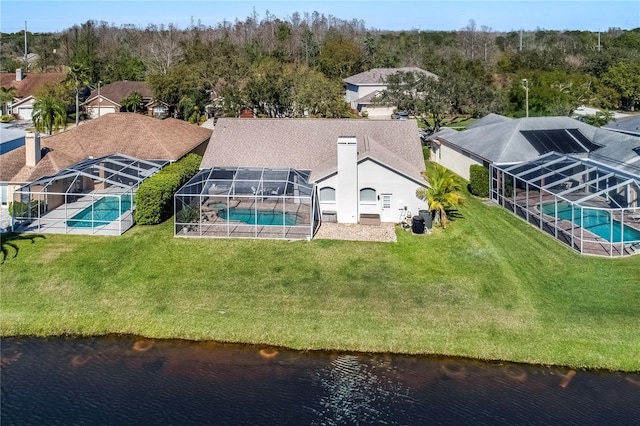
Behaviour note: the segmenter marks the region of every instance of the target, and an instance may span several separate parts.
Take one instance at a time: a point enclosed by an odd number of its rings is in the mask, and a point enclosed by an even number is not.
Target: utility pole
[[[98,104],[98,117],[96,118],[100,118],[101,110],[100,112],[101,101],[100,88],[102,81],[99,81],[98,84]]]
[[[24,60],[25,72],[29,71],[28,70],[27,51],[27,21],[25,21],[24,41]]]
[[[528,79],[524,78],[526,79],[522,79],[522,86],[525,90],[526,97],[525,98],[525,104],[526,116],[528,119],[529,115],[529,107],[528,96],[529,90]]]
[[[520,32],[519,47],[519,51],[522,51],[523,49],[523,30],[522,28]]]
[[[597,47],[599,53],[601,50],[601,34],[599,30],[598,35],[598,45]]]

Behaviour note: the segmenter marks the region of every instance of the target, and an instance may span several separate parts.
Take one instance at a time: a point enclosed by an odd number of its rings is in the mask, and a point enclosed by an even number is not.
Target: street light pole
[[[529,115],[529,107],[528,96],[529,90],[528,79],[524,78],[526,79],[522,79],[522,86],[525,90],[526,97],[525,104],[526,116],[528,119]]]
[[[101,101],[100,92],[100,88],[102,81],[99,81],[98,84],[98,117],[96,118],[100,118],[100,113],[101,113],[100,109]]]

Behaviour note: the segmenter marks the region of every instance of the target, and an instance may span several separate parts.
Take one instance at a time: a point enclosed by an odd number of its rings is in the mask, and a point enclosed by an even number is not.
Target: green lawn
[[[232,342],[263,343],[301,349],[335,349],[361,351],[440,354],[499,360],[633,371],[640,370],[640,258],[608,259],[581,256],[499,207],[490,207],[470,197],[454,223],[430,236],[415,236],[398,229],[398,243],[373,243],[317,240],[305,242],[173,238],[171,221],[155,227],[136,227],[120,237],[102,237],[47,235],[45,239],[2,241],[10,256],[0,268],[1,335],[99,335],[119,333],[161,338],[207,339]],[[9,242],[20,248],[16,258]]]

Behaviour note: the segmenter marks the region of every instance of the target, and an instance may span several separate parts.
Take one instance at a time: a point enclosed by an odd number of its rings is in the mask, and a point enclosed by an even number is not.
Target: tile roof
[[[160,120],[140,114],[130,113],[106,114],[99,118],[87,121],[79,126],[52,136],[41,138],[42,158],[35,167],[26,167],[25,162],[25,148],[22,147],[0,156],[0,181],[9,182],[27,182],[42,176],[54,173],[91,156],[98,157],[119,153],[142,159],[160,159],[174,161],[179,159],[210,138],[212,131],[183,121],[171,118]]]
[[[422,73],[432,77],[437,77],[436,75],[417,67],[403,67],[399,68],[376,68],[342,79],[349,84],[360,85],[373,84],[378,85],[385,84],[387,77],[399,72],[407,72]]]
[[[0,73],[0,86],[7,89],[14,86],[17,90],[16,97],[21,98],[33,95],[39,90],[47,84],[53,84],[63,82],[66,78],[66,73],[27,73],[20,82],[16,81],[16,73]]]
[[[153,98],[153,92],[150,86],[145,81],[118,81],[100,87],[100,96],[120,105],[122,100],[134,92],[138,92],[142,95],[143,101],[147,102]],[[93,98],[97,97],[98,92],[96,88],[91,92],[85,103],[90,102]]]
[[[217,123],[200,168],[221,167],[288,167],[303,170],[312,170],[310,181],[317,181],[335,172],[337,167],[337,139],[341,136],[356,136],[358,143],[358,160],[371,159],[388,166],[420,182],[425,182],[420,173],[425,168],[417,124],[414,120],[361,120],[339,119],[246,119],[220,118]]]

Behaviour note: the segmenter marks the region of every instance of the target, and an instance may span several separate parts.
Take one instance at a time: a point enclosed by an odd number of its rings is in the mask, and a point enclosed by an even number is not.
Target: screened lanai
[[[490,168],[491,184],[491,199],[520,217],[583,254],[606,256],[624,256],[640,253],[640,177],[590,160],[552,152],[528,162],[508,165],[491,164]]]
[[[311,239],[319,223],[319,207],[317,201],[315,185],[308,182],[310,172],[286,168],[214,168],[202,170],[196,175],[176,193],[174,206],[175,234],[179,236],[202,237],[225,237],[286,239]]]
[[[49,233],[97,234],[102,235],[120,235],[132,226],[134,222],[135,193],[141,182],[161,169],[168,163],[162,160],[141,160],[121,154],[115,154],[95,159],[90,158],[67,168],[53,175],[40,178],[20,188],[14,192],[12,207],[14,218],[20,231],[33,231]]]

